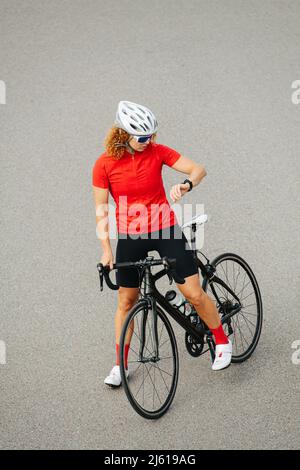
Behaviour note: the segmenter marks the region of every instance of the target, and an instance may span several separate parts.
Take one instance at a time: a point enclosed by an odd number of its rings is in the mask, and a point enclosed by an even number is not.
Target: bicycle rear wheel
[[[140,301],[129,313],[123,327],[120,342],[120,367],[123,385],[128,399],[135,411],[145,418],[150,419],[158,419],[168,410],[174,398],[178,381],[178,351],[175,336],[170,323],[164,312],[157,306],[158,357],[155,356],[155,350],[153,312],[148,306],[147,302]],[[129,377],[125,376],[125,338],[127,343],[131,337],[128,359],[128,365]]]
[[[251,356],[257,345],[261,333],[263,317],[263,311],[261,295],[256,278],[249,265],[238,255],[231,253],[224,253],[215,258],[211,263],[216,269],[215,275],[224,281],[239,298],[242,307],[240,311],[226,321],[223,325],[224,331],[230,338],[233,344],[232,363],[238,363],[243,362]],[[214,281],[213,277],[210,282],[207,278],[204,278],[202,287],[215,302],[221,318],[233,309],[236,299],[222,286]],[[214,289],[219,299],[217,299],[212,289]]]

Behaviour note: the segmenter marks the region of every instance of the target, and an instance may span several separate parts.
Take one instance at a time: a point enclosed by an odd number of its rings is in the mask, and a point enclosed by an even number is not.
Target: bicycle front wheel
[[[145,418],[150,419],[158,419],[168,410],[174,398],[178,381],[178,353],[176,339],[170,323],[164,312],[157,305],[157,327],[154,326],[154,313],[145,301],[140,301],[128,314],[122,330],[120,342],[120,366],[122,381],[127,397],[135,411]],[[125,373],[125,345],[130,343],[128,355],[128,378]],[[155,334],[157,334],[157,354],[156,349]]]

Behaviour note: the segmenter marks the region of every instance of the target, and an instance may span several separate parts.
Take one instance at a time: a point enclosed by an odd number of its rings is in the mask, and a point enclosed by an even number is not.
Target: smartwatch
[[[193,186],[193,184],[191,180],[187,179],[185,179],[183,183],[183,184],[188,183],[190,187],[188,190],[188,192],[192,190]]]

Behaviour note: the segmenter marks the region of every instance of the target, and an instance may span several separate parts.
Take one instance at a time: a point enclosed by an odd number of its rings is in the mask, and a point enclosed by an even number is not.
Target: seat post
[[[197,252],[196,245],[195,240],[196,242],[195,232],[196,234],[197,227],[196,223],[193,223],[191,226],[191,245],[193,253],[194,258],[198,257],[197,256]]]

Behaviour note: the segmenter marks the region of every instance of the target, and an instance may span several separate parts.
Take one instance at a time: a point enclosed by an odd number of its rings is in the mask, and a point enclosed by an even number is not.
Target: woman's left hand
[[[175,202],[181,199],[181,198],[189,189],[189,184],[187,183],[181,183],[173,186],[172,187],[170,191],[170,196],[173,202]]]

